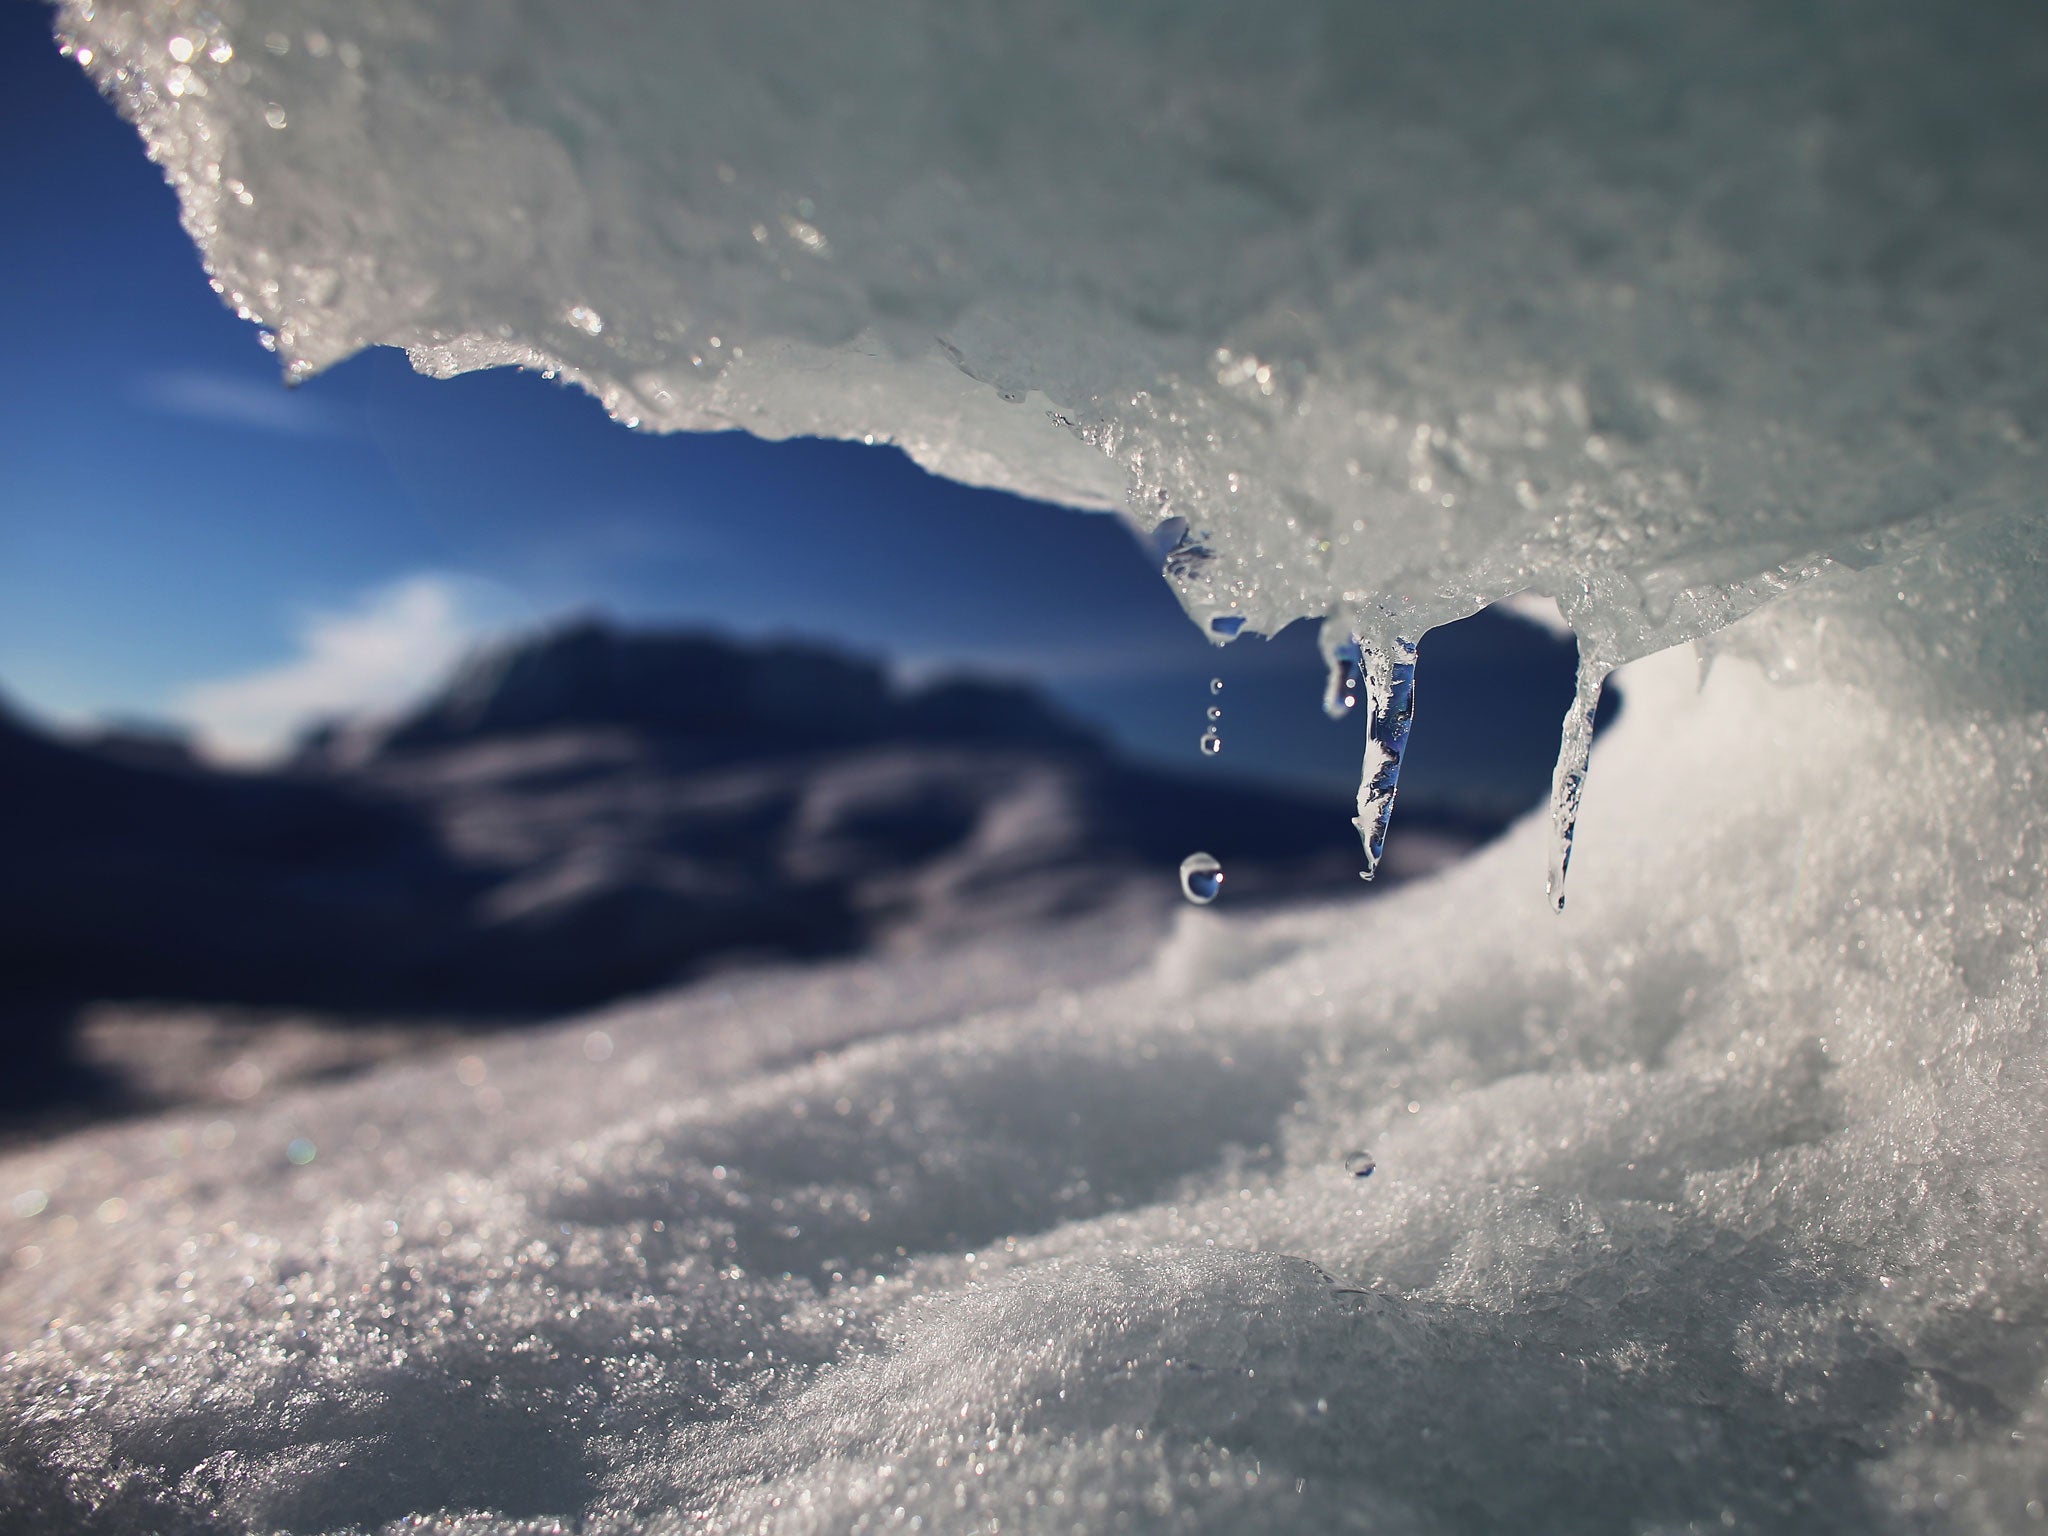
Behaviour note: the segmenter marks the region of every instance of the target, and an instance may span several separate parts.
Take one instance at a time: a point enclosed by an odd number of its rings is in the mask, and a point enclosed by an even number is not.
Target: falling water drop
[[[1375,1169],[1376,1163],[1371,1153],[1364,1150],[1355,1150],[1346,1154],[1342,1161],[1346,1171],[1356,1178],[1362,1179],[1371,1175]]]
[[[1357,638],[1335,618],[1325,620],[1321,641],[1327,672],[1323,706],[1326,716],[1340,721],[1352,705],[1362,658]]]
[[[1222,717],[1221,707],[1211,703],[1205,710],[1207,724],[1198,741],[1201,752],[1206,756],[1214,756],[1221,752],[1222,746],[1219,724]],[[1211,677],[1210,692],[1213,697],[1221,693],[1222,679]]]
[[[1546,890],[1554,910],[1563,911],[1565,887],[1589,761],[1595,717],[1609,666],[1591,656],[1581,647],[1575,696],[1566,714],[1552,788],[1552,849]]]
[[[1225,877],[1223,869],[1218,860],[1206,852],[1197,852],[1187,856],[1181,864],[1179,873],[1181,888],[1186,899],[1196,905],[1206,905],[1214,901],[1220,893]]]
[[[1328,670],[1323,706],[1327,717],[1341,720],[1356,705],[1358,684],[1362,672],[1363,658],[1361,648],[1355,635],[1334,639],[1326,634],[1324,645],[1326,663]]]

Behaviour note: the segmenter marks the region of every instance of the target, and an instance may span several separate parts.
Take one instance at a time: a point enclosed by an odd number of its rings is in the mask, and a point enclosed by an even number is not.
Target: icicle
[[[1403,756],[1413,716],[1416,646],[1398,635],[1382,642],[1361,641],[1354,636],[1352,642],[1360,654],[1368,717],[1368,733],[1355,822],[1364,846],[1366,866],[1360,878],[1372,880],[1381,861]]]
[[[1704,692],[1717,655],[1714,635],[1697,637],[1692,643],[1697,664],[1696,691]]]
[[[1564,721],[1560,751],[1553,779],[1552,802],[1553,842],[1547,889],[1554,910],[1563,911],[1565,886],[1589,760],[1595,718],[1609,665],[1590,656],[1582,645],[1579,659],[1576,693]]]

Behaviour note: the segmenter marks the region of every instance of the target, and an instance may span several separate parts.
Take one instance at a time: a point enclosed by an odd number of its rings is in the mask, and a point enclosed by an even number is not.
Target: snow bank
[[[2041,838],[2030,817],[2048,745],[2036,722],[1929,734],[1865,694],[1771,684],[1749,663],[1719,664],[1698,699],[1690,657],[1641,664],[1585,824],[1583,884],[1560,921],[1515,878],[1542,839],[1537,825],[1446,877],[1382,904],[1252,919],[1194,908],[1155,960],[1118,980],[1104,955],[1029,946],[692,995],[249,1109],[102,1130],[0,1161],[17,1255],[1,1301],[0,1505],[24,1530],[401,1529],[458,1530],[989,1530],[2006,1530],[2048,1501],[2044,1232]],[[1721,818],[1695,817],[1691,769],[1735,734],[1763,770],[1728,775]],[[1906,800],[1867,765],[1947,788]],[[1370,1179],[1344,1171],[1352,1148],[1377,1158]]]
[[[1368,914],[1200,912],[1137,974],[1088,980],[1033,952],[760,986],[743,1003],[685,1002],[212,1120],[98,1132],[0,1163],[19,1199],[5,1300],[4,1508],[50,1529],[730,1529],[2016,1530],[2048,1512],[2043,1108],[2043,475],[2048,28],[2032,5],[1299,5],[486,6],[70,3],[66,34],[144,128],[228,297],[266,325],[295,374],[382,340],[438,371],[518,360],[581,380],[637,425],[876,434],[945,473],[1189,525],[1168,567],[1198,621],[1330,614],[1387,701],[1396,640],[1524,588],[1555,596],[1599,673],[1738,619],[1701,655],[1644,660],[1585,813],[1572,911],[1558,922],[1526,893],[1543,828]]]

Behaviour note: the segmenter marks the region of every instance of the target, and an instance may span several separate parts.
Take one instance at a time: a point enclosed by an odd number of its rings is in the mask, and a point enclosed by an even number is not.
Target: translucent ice
[[[1362,878],[1372,879],[1383,856],[1401,767],[1414,715],[1416,649],[1408,639],[1399,636],[1358,647],[1368,709],[1367,742],[1355,823],[1363,842],[1366,865]]]
[[[1582,654],[1579,664],[1574,699],[1566,714],[1561,752],[1555,772],[1551,801],[1552,846],[1547,887],[1552,906],[1561,911],[1565,900],[1565,885],[1588,769],[1595,720],[1607,670],[1602,664]]]

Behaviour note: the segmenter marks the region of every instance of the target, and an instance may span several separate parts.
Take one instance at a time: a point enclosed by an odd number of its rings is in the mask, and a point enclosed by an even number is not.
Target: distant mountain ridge
[[[1199,846],[1225,860],[1232,897],[1357,890],[1358,849],[1344,807],[1227,780],[1134,767],[1027,687],[962,679],[896,689],[878,664],[808,643],[753,645],[697,634],[650,634],[582,620],[482,652],[418,707],[389,722],[324,729],[276,772],[225,772],[152,744],[63,742],[0,713],[0,795],[20,807],[0,869],[0,1015],[113,997],[248,1003],[407,1016],[538,1016],[662,986],[735,959],[819,956],[930,945],[1008,925],[1162,908],[1177,900],[1177,862]],[[1405,817],[1384,880],[1433,868],[1498,828],[1424,813]]]
[[[301,763],[356,762],[487,739],[571,728],[620,727],[699,742],[710,756],[729,749],[748,756],[883,742],[1029,743],[1103,752],[1101,735],[1061,714],[1036,691],[1023,685],[955,676],[908,689],[895,688],[880,663],[797,639],[747,644],[704,632],[629,631],[596,617],[584,617],[485,649],[460,665],[445,685],[417,706],[384,723],[331,727],[312,736],[299,753]]]

